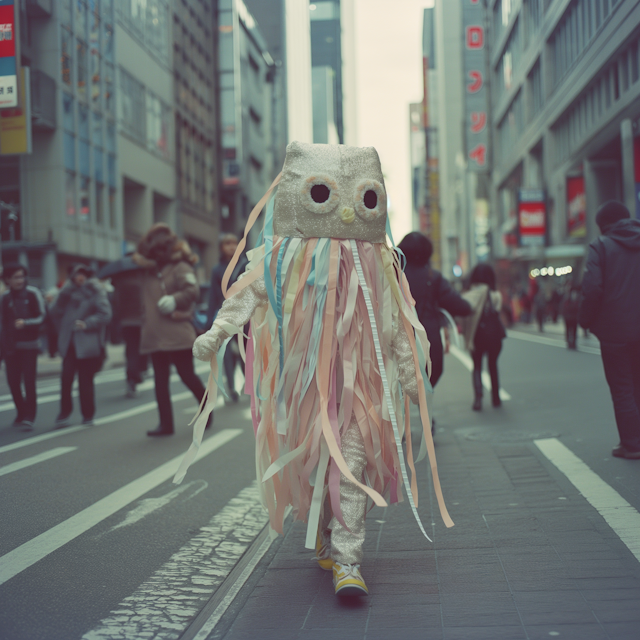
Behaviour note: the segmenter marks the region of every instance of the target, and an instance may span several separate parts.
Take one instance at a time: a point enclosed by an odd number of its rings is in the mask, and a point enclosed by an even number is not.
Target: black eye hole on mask
[[[374,209],[377,205],[378,197],[375,191],[371,190],[367,190],[364,195],[364,202],[365,206],[369,209]]]
[[[321,184],[315,184],[311,189],[310,194],[313,201],[317,203],[323,203],[330,199],[331,190],[325,185]]]

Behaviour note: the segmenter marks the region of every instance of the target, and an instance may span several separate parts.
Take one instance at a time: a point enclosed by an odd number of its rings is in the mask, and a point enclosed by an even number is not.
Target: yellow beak
[[[345,224],[350,224],[354,222],[355,218],[355,212],[353,208],[346,207],[341,210],[340,216],[342,220]]]

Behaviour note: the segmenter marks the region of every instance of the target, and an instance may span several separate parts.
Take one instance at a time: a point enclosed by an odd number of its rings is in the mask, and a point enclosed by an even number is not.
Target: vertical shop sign
[[[17,54],[16,40],[17,34],[14,0],[0,0],[0,109],[7,108],[15,108],[18,104]]]
[[[19,107],[0,110],[0,155],[30,154],[32,152],[30,82],[29,67],[20,67],[19,74],[18,92],[20,96]]]
[[[484,8],[480,0],[463,0],[463,8],[462,13],[464,40],[463,57],[463,67],[465,82],[465,132],[467,163],[468,169],[472,171],[487,171],[487,154],[489,138],[488,107],[488,100],[486,84],[486,57],[484,15]]]
[[[584,176],[568,177],[566,186],[567,196],[567,233],[570,238],[582,238],[586,237],[586,200],[584,180]]]
[[[544,246],[546,235],[546,203],[545,194],[542,189],[521,189],[518,194],[518,221],[520,244],[523,246]]]

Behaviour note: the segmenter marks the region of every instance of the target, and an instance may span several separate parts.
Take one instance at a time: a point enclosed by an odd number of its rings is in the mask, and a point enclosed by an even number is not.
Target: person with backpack
[[[475,399],[472,407],[473,411],[482,411],[483,388],[482,381],[482,364],[483,358],[486,353],[492,389],[492,403],[495,408],[501,406],[499,379],[498,374],[497,362],[502,346],[502,341],[506,335],[504,327],[500,319],[499,312],[502,305],[502,296],[495,288],[496,275],[490,264],[480,263],[473,270],[470,277],[470,289],[461,295],[470,303],[473,309],[472,315],[463,319],[462,324],[466,345],[472,356],[474,368],[472,374],[473,387]]]
[[[17,413],[12,425],[31,430],[35,421],[37,406],[36,381],[37,359],[40,352],[40,331],[45,318],[45,307],[43,297],[37,288],[27,285],[27,270],[23,265],[17,263],[6,265],[3,270],[3,278],[9,288],[2,296],[0,304],[2,321],[1,334],[2,354],[6,364],[6,375]]]

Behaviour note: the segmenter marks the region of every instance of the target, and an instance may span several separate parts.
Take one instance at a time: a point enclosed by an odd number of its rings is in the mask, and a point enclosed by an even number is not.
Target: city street
[[[436,421],[436,451],[445,500],[456,527],[445,529],[432,499],[427,464],[417,465],[420,495],[419,511],[433,544],[423,539],[407,503],[370,511],[362,572],[371,595],[354,603],[335,598],[330,573],[321,571],[304,545],[304,526],[287,524],[284,538],[268,539],[264,525],[267,521],[256,499],[252,428],[247,397],[217,409],[213,428],[207,433],[200,460],[192,466],[181,486],[170,481],[192,437],[187,424],[197,407],[179,380],[172,383],[177,434],[165,439],[149,439],[144,432],[158,424],[151,379],[144,383],[137,399],[124,399],[123,369],[107,369],[98,376],[96,426],[54,430],[58,379],[50,376],[39,380],[41,401],[35,431],[26,433],[11,426],[14,413],[3,378],[0,390],[0,473],[2,477],[0,555],[0,637],[8,640],[211,639],[419,638],[480,640],[537,638],[637,640],[640,618],[640,462],[611,458],[611,449],[618,441],[610,398],[595,338],[579,339],[579,351],[568,351],[556,325],[541,334],[521,325],[508,333],[499,362],[504,406],[495,410],[485,392],[483,412],[472,413],[471,377],[462,350],[449,355],[433,402]]]

